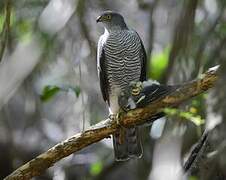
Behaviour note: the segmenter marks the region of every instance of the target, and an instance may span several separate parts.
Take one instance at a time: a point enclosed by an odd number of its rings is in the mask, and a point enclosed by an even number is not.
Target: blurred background
[[[81,131],[107,117],[108,111],[100,93],[99,85],[96,68],[96,48],[99,36],[103,33],[103,27],[95,21],[97,16],[104,10],[115,10],[123,15],[129,27],[136,30],[143,40],[147,53],[149,78],[155,79],[164,84],[177,84],[200,77],[201,73],[213,66],[221,64],[220,80],[215,88],[208,92],[192,99],[181,106],[180,110],[168,109],[169,115],[148,126],[141,127],[144,153],[143,158],[124,162],[115,162],[113,152],[111,139],[105,139],[61,160],[39,177],[33,178],[39,180],[82,180],[86,179],[105,180],[123,179],[138,180],[184,179],[195,180],[226,180],[226,174],[226,49],[226,0],[113,0],[0,0],[0,7],[0,167],[0,180],[20,166],[59,142]],[[192,148],[199,139],[205,129],[209,130],[208,141],[189,173],[183,173],[182,166]]]

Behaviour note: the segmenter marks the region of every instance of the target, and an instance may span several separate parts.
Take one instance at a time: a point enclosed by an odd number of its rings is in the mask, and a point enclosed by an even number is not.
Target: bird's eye
[[[109,21],[111,19],[111,15],[107,15],[106,17]]]

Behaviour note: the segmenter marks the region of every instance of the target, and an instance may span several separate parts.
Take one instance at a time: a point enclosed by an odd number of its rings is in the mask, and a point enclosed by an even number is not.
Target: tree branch
[[[205,131],[202,136],[201,138],[192,150],[188,158],[185,162],[183,166],[185,172],[188,172],[192,167],[195,161],[197,161],[198,156],[200,156],[201,151],[205,146],[206,143],[208,139],[208,131]]]
[[[217,72],[220,66],[216,66],[210,69],[200,78],[193,81],[188,82],[182,85],[170,94],[158,100],[157,100],[143,108],[134,109],[126,113],[123,113],[120,117],[119,124],[115,121],[107,119],[91,127],[85,131],[77,134],[62,142],[56,145],[47,151],[35,158],[30,161],[16,170],[11,174],[4,179],[6,180],[14,180],[29,179],[35,176],[39,175],[48,168],[54,165],[58,161],[63,158],[88,146],[89,145],[108,137],[119,129],[120,125],[126,127],[143,124],[149,119],[162,111],[162,108],[169,107],[174,107],[195,96],[207,90],[212,87],[218,78]]]

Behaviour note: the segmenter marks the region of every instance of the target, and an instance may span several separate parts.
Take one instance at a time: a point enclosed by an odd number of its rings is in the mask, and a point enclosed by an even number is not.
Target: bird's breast
[[[106,68],[107,80],[109,84],[109,90],[111,94],[115,94],[114,91],[120,91],[117,89],[123,90],[132,81],[137,81],[140,79],[141,71],[141,60],[140,56],[141,48],[141,43],[139,39],[134,33],[127,31],[122,31],[124,32],[120,32],[112,33],[109,35],[105,45],[105,57],[106,55],[105,62]]]

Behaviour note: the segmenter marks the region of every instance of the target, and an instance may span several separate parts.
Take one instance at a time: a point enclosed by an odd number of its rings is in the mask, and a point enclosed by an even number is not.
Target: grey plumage
[[[102,93],[104,100],[108,103],[111,114],[115,114],[119,112],[118,97],[120,92],[126,89],[131,81],[142,81],[146,80],[146,56],[144,48],[141,40],[138,34],[133,30],[129,30],[123,18],[120,14],[110,11],[105,11],[102,15],[98,17],[97,21],[103,23],[105,27],[105,32],[100,38],[98,44],[97,62],[98,72],[100,80],[100,85]],[[128,129],[122,128],[120,132],[116,133],[113,137],[114,148],[116,160],[125,160],[131,157],[140,157],[142,153],[142,149],[138,135],[138,131],[137,127],[133,127]]]
[[[106,67],[106,72],[108,77],[109,87],[118,86],[123,89],[127,86],[128,86],[128,82],[130,82],[134,80],[138,80],[140,79],[141,69],[141,64],[142,62],[140,60],[141,56],[141,47],[140,40],[138,36],[134,31],[126,30],[121,30],[123,31],[118,31],[110,33],[109,37],[107,39],[105,46],[104,46],[106,62],[105,61]],[[111,91],[111,87],[109,90]]]

